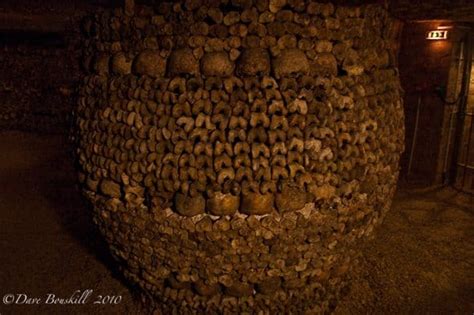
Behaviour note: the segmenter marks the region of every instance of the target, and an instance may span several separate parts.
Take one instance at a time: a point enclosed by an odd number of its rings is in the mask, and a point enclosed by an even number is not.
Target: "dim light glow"
[[[448,36],[448,32],[447,30],[437,29],[439,30],[434,30],[429,32],[427,36],[427,39],[430,40],[446,40]]]

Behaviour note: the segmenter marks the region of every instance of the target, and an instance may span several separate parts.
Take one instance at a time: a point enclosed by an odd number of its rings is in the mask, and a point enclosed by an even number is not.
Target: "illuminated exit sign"
[[[429,40],[446,40],[448,36],[448,31],[446,30],[433,30],[428,33],[427,38]]]

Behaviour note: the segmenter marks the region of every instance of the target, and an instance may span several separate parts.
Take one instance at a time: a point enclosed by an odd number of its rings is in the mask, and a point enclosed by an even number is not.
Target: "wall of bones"
[[[83,66],[89,70],[82,83],[76,113],[77,157],[83,192],[94,207],[95,219],[127,278],[140,288],[149,306],[167,312],[191,313],[201,311],[231,312],[242,311],[298,312],[306,311],[325,312],[333,308],[341,291],[348,283],[348,272],[355,263],[355,244],[373,231],[389,208],[397,180],[399,156],[403,149],[403,116],[398,75],[392,50],[395,30],[387,12],[378,6],[347,7],[301,0],[234,1],[188,0],[102,11],[83,21]]]
[[[62,35],[46,33],[18,31],[12,32],[0,32],[0,131],[13,129],[45,133],[66,133],[70,125],[71,113],[75,104],[71,98],[72,88],[78,81],[78,62],[72,46],[68,46]]]

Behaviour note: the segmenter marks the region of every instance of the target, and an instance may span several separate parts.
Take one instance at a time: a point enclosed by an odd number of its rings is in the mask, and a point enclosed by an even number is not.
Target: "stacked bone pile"
[[[346,273],[354,263],[353,248],[357,240],[372,232],[390,206],[398,174],[399,155],[403,148],[403,119],[398,77],[391,51],[393,30],[386,12],[377,6],[342,7],[299,0],[236,1],[190,0],[160,4],[155,7],[131,6],[101,13],[85,19],[84,65],[90,71],[84,80],[77,110],[78,158],[84,192],[95,208],[95,219],[127,278],[142,289],[151,305],[167,313],[268,311],[272,313],[312,311],[324,312],[331,308],[347,281]]]
[[[78,67],[77,59],[69,48],[57,39],[52,39],[46,35],[40,33],[28,36],[12,33],[0,49],[0,130],[20,129],[26,131],[54,133],[63,133],[70,128],[70,114],[74,106],[74,102],[70,96],[72,86],[76,86],[80,78],[76,75]]]

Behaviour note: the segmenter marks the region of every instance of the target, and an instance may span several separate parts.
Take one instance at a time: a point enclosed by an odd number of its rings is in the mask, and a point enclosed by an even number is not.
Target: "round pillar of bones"
[[[389,208],[398,176],[398,164],[403,145],[403,116],[398,75],[392,51],[394,30],[386,11],[377,6],[343,7],[301,0],[233,1],[185,0],[101,12],[85,20],[83,49],[86,71],[77,108],[77,153],[80,179],[84,193],[94,208],[94,218],[126,278],[141,289],[150,307],[168,313],[219,312],[324,312],[334,307],[354,262],[354,245],[372,232]]]

